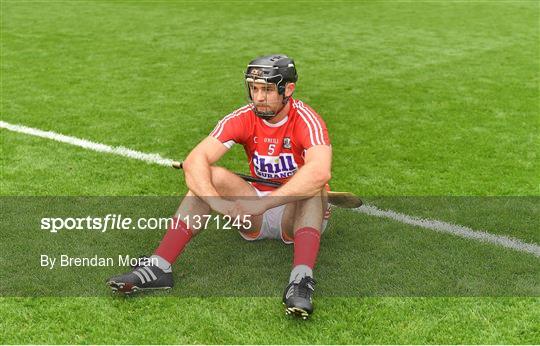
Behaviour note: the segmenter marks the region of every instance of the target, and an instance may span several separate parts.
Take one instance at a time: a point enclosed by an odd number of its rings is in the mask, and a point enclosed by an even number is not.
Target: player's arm
[[[211,175],[211,166],[221,158],[229,149],[217,139],[209,135],[197,145],[189,154],[183,162],[183,168],[186,184],[191,192],[203,199],[208,203],[211,197],[220,197],[212,182]]]
[[[331,172],[332,150],[330,145],[317,145],[307,149],[305,157],[304,164],[288,182],[279,188],[275,190],[270,194],[273,198],[267,198],[268,209],[279,205],[297,200],[304,199],[312,196],[319,192],[331,178]]]

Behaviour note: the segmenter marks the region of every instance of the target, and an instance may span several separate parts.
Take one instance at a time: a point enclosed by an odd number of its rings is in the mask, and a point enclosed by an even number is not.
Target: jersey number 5
[[[275,144],[270,144],[268,148],[268,154],[271,155],[274,153],[275,149]]]

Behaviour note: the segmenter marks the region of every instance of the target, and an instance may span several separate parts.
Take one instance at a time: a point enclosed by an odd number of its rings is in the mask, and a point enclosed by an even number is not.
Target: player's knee
[[[211,167],[212,180],[212,184],[215,186],[222,186],[226,185],[229,180],[230,182],[230,176],[231,172],[230,172],[226,169],[222,167],[214,166]]]

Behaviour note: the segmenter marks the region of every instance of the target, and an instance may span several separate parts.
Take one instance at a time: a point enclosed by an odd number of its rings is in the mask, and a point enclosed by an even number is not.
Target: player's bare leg
[[[211,168],[212,176],[212,182],[221,197],[232,200],[241,197],[257,197],[257,194],[251,185],[230,171],[222,167],[215,166]],[[196,196],[189,190],[175,214],[175,217],[179,217],[183,219],[189,218],[189,221],[194,221],[196,217],[200,217],[208,215],[212,212],[207,203],[200,198]],[[250,218],[252,225],[251,229],[242,230],[247,232],[260,229],[262,222],[262,216],[253,216]],[[196,227],[198,222],[189,222],[193,235],[197,234],[201,231],[200,227]]]
[[[201,231],[206,219],[211,214],[211,210],[207,203],[189,191],[177,210],[174,219],[177,223],[177,227],[170,227],[154,254],[158,260],[160,268],[165,270],[173,263],[174,263],[192,237]],[[257,195],[253,187],[233,173],[222,167],[211,167],[212,179],[213,184],[220,196],[233,199],[239,197],[256,197]],[[262,223],[262,216],[254,216],[251,218],[252,228],[259,229]]]
[[[291,272],[289,283],[284,292],[283,300],[287,314],[293,314],[306,319],[313,311],[312,298],[315,282],[313,279],[313,269],[319,249],[320,238],[322,230],[323,218],[328,206],[327,198],[327,194],[325,190],[321,190],[321,192],[310,198],[298,201],[287,206],[284,212],[282,223],[282,230],[286,233],[288,237],[294,239],[294,257],[293,268]]]
[[[111,278],[106,282],[115,291],[130,293],[141,290],[154,289],[167,289],[172,288],[173,284],[171,267],[191,239],[203,229],[205,218],[210,218],[211,210],[207,203],[189,191],[176,211],[173,221],[155,252],[143,265],[134,268],[132,272]],[[220,196],[233,199],[237,197],[256,197],[257,194],[252,186],[231,172],[221,167],[211,167],[212,182]],[[252,216],[250,219],[252,227],[243,231],[247,232],[260,229],[262,222],[262,216]]]

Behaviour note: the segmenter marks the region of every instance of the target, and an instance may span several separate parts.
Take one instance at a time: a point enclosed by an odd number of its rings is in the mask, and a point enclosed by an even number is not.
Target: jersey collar
[[[263,119],[262,120],[265,125],[269,127],[279,127],[285,124],[288,120],[289,116],[287,114],[287,116],[282,119],[282,120],[277,123],[271,123]]]

